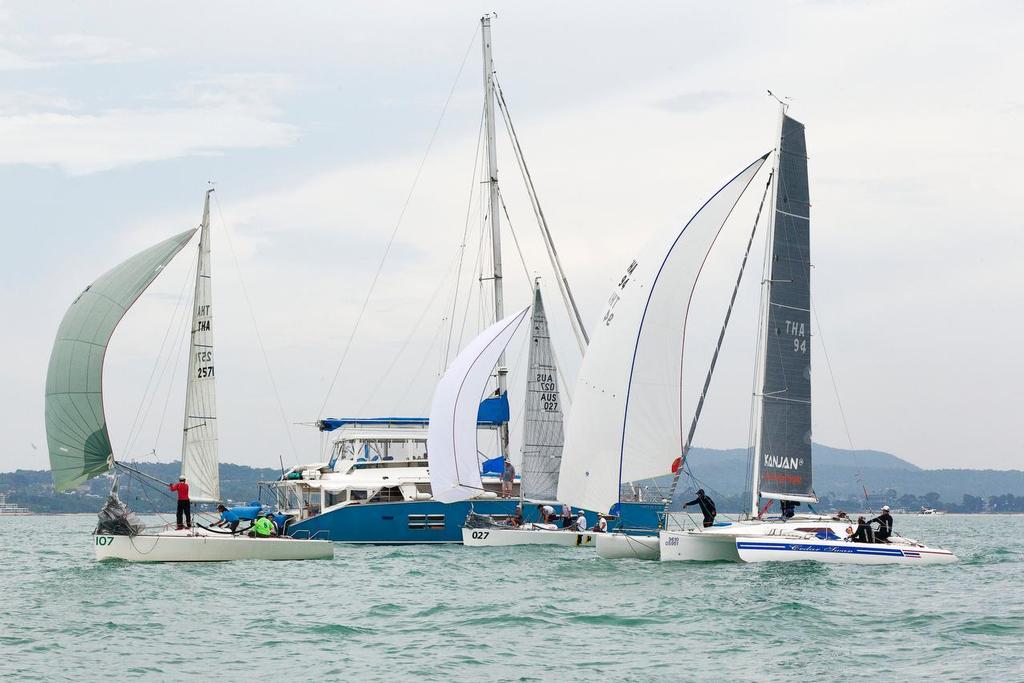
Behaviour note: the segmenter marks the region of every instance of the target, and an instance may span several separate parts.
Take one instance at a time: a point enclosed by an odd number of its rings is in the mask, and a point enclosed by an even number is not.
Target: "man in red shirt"
[[[176,515],[177,529],[182,529],[186,528],[182,523],[184,517],[187,522],[187,527],[191,528],[191,515],[189,493],[189,487],[186,481],[186,477],[182,475],[177,483],[169,485],[170,490],[177,492],[177,504]]]

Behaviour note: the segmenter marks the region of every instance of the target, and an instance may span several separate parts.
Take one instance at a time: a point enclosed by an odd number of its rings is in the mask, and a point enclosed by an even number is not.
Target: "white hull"
[[[741,536],[761,538],[777,538],[788,535],[808,536],[819,531],[827,530],[840,537],[845,537],[851,522],[844,520],[834,520],[826,518],[795,518],[787,521],[775,520],[771,521],[749,520],[735,522],[728,525],[681,531],[661,531],[659,535],[660,557],[661,561],[692,561],[703,562],[726,561],[738,562],[742,561],[737,551],[735,540]]]
[[[603,534],[588,532],[582,533],[564,530],[528,529],[462,528],[463,545],[476,547],[495,546],[534,545],[554,545],[572,547],[593,547],[595,543],[595,538]]]
[[[891,543],[857,543],[840,540],[834,541],[817,539],[748,537],[739,537],[735,539],[736,552],[742,562],[797,561],[813,561],[831,563],[866,565],[893,564],[918,565],[957,562],[956,556],[950,551],[913,544]]]
[[[598,534],[596,540],[596,548],[598,556],[607,559],[629,559],[658,560],[660,556],[660,549],[658,536],[652,535],[635,535],[619,532]]]
[[[287,560],[332,559],[335,548],[330,541],[271,538],[261,539],[223,534],[175,532],[133,536],[94,535],[94,547],[97,560],[121,560],[137,562],[201,562],[243,560]]]

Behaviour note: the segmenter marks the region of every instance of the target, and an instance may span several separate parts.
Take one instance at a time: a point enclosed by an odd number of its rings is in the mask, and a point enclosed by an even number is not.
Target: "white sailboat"
[[[200,232],[183,430],[182,473],[190,486],[190,499],[199,503],[219,500],[219,486],[213,346],[209,219],[210,190],[206,194],[201,226],[175,236],[139,253],[101,276],[76,298],[62,320],[51,355],[46,388],[46,430],[55,491],[67,490],[116,467],[105,418],[102,389],[103,364],[108,343],[122,317],[171,260],[186,246],[196,232]],[[279,538],[258,539],[200,528],[146,530],[117,498],[116,480],[93,540],[97,560],[118,559],[138,562],[315,559],[333,557],[333,545],[328,541]]]

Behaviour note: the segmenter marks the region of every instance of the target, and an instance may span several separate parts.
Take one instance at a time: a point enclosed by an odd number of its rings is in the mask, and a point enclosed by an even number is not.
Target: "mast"
[[[765,254],[762,278],[762,293],[760,319],[759,345],[756,364],[756,403],[754,451],[752,456],[751,518],[756,518],[760,510],[760,479],[761,475],[760,456],[763,444],[763,418],[764,402],[763,389],[765,385],[767,366],[766,362],[768,338],[767,324],[771,299],[772,278],[772,254],[776,227],[778,190],[773,188],[771,209],[765,244]],[[783,126],[787,106],[782,100],[778,100],[779,110],[775,152],[773,159],[772,182],[777,186],[779,182],[779,171],[781,158]]]
[[[481,18],[484,81],[485,91],[484,110],[487,156],[487,166],[489,193],[489,208],[493,269],[492,274],[494,298],[494,320],[498,321],[504,318],[500,229],[500,204],[496,150],[496,135],[494,109],[495,99],[490,24],[492,15],[488,14]],[[497,362],[496,376],[499,394],[504,394],[507,389],[507,370],[504,349]],[[500,429],[500,452],[503,457],[507,457],[509,434],[507,422]]]

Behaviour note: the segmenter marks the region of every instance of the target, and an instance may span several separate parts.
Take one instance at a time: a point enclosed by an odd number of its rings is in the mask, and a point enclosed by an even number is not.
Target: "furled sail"
[[[427,442],[428,460],[432,494],[435,500],[446,503],[466,500],[483,492],[477,446],[477,418],[481,399],[492,371],[500,356],[529,311],[525,309],[494,324],[466,346],[448,368],[435,389],[430,415]]]
[[[182,461],[181,474],[188,479],[191,500],[211,502],[219,500],[218,439],[214,365],[209,219],[210,190],[206,195],[202,224],[200,230],[199,252],[195,285],[183,432]]]
[[[113,459],[102,399],[102,373],[106,349],[115,328],[130,307],[195,233],[195,228],[177,235],[139,253],[99,277],[76,298],[62,320],[51,354],[46,380],[45,421],[51,469],[55,489],[59,491],[70,489],[110,469]]]
[[[551,344],[540,288],[536,287],[531,322],[524,432],[522,451],[521,491],[523,497],[536,500],[554,500],[557,495],[558,480],[563,446],[563,415],[559,387],[559,379]]]
[[[669,473],[673,460],[680,455],[684,441],[680,378],[689,302],[707,255],[740,197],[765,162],[766,156],[759,158],[713,195],[684,227],[647,246],[626,268],[610,295],[603,318],[592,335],[573,394],[573,409],[568,418],[557,499],[592,510],[607,510],[619,500],[620,484]]]
[[[758,459],[760,470],[760,495],[766,498],[814,501],[811,453],[811,378],[809,220],[809,197],[804,124],[784,115],[782,126],[768,296],[769,302],[764,344],[762,399]]]

